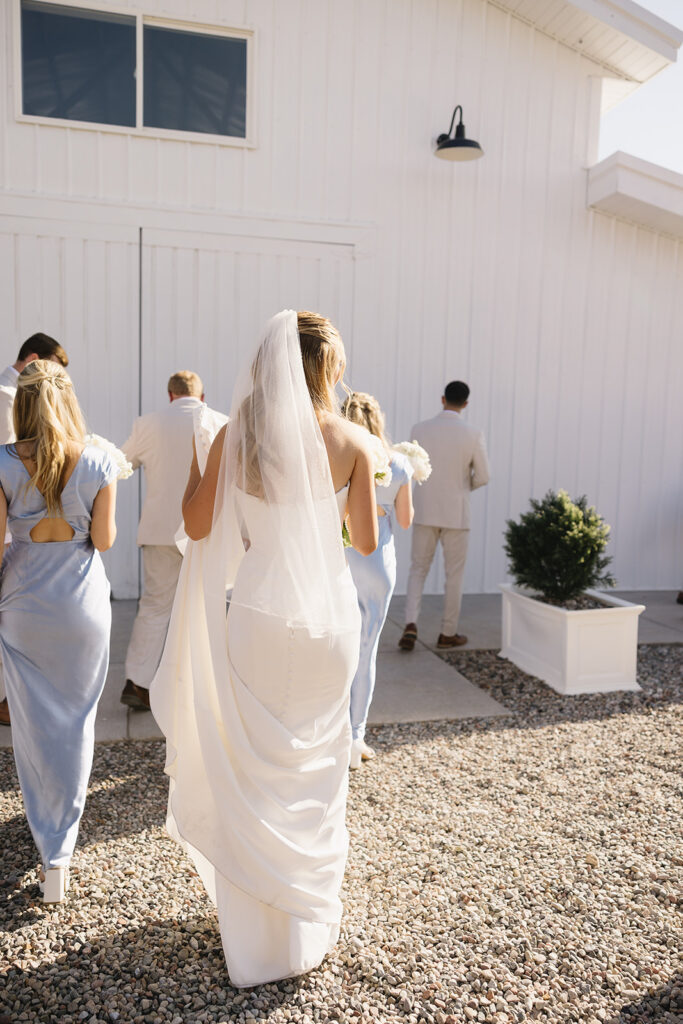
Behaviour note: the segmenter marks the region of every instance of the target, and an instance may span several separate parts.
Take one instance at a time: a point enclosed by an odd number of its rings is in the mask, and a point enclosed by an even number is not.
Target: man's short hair
[[[69,361],[66,353],[60,344],[53,338],[41,332],[38,332],[29,337],[22,345],[18,354],[17,361],[23,361],[33,354],[37,355],[41,359],[50,359],[58,361],[62,366],[66,367]]]
[[[470,392],[468,385],[461,381],[452,381],[446,385],[444,392],[444,396],[447,404],[454,406],[463,406],[468,399]]]
[[[203,387],[201,379],[197,374],[191,371],[183,370],[173,373],[168,382],[168,392],[175,396],[201,397],[203,393]]]

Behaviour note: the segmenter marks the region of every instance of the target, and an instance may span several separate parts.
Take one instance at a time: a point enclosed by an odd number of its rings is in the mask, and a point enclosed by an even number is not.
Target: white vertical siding
[[[26,217],[0,217],[0,301],[3,311],[4,365],[15,360],[21,341],[36,331],[43,331],[63,342],[70,360],[69,370],[90,430],[121,444],[138,408],[137,358],[138,312],[138,259],[137,232],[103,225],[93,225],[38,221]],[[105,557],[114,592],[124,597],[138,592],[135,528],[138,503],[136,483],[121,484],[118,503],[118,535],[115,552],[106,553]]]
[[[90,403],[111,417],[102,428],[123,439],[130,417],[119,425],[118,395],[137,393],[137,343],[142,342],[142,408],[159,406],[168,374],[183,364],[205,376],[209,401],[226,407],[239,355],[265,317],[283,306],[315,305],[339,320],[347,341],[351,385],[378,394],[395,438],[406,438],[413,422],[436,413],[444,381],[463,377],[473,389],[468,418],[486,431],[494,476],[489,487],[473,496],[473,526],[466,578],[469,591],[491,590],[506,575],[501,540],[504,522],[551,486],[587,494],[612,525],[616,574],[622,586],[675,587],[683,577],[683,438],[679,398],[683,385],[683,263],[678,242],[587,209],[585,163],[595,134],[594,63],[483,0],[129,0],[129,9],[256,30],[256,148],[250,149],[15,122],[11,3],[0,14],[7,100],[0,110],[0,200],[7,215],[13,195],[94,200],[92,217],[110,223],[117,209],[126,211],[126,223],[142,228],[142,339],[137,334],[136,246],[83,237],[41,244],[29,232],[3,241],[1,296],[12,309],[3,340],[8,362],[29,324],[58,323]],[[186,231],[189,214],[209,211],[331,226],[316,248],[300,231],[267,239]],[[434,160],[432,148],[459,101],[468,131],[486,150],[482,161],[460,165]],[[107,355],[111,335],[125,335],[126,377],[119,364],[105,366],[116,386],[115,398],[102,398],[101,363],[90,373],[86,350]],[[352,249],[332,243],[337,224],[372,225],[371,241]],[[405,537],[400,543],[401,584],[407,559]],[[169,211],[166,234],[159,226],[159,209]]]

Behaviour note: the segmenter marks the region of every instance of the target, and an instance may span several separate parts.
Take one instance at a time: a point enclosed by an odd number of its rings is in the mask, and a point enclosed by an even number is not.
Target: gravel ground
[[[512,711],[507,719],[383,727],[372,731],[379,758],[351,776],[349,811],[351,851],[343,894],[345,913],[341,943],[319,969],[299,979],[238,992],[229,985],[214,913],[190,864],[162,831],[166,792],[162,743],[99,745],[73,872],[73,891],[67,903],[49,910],[39,902],[34,869],[36,856],[24,818],[10,751],[0,751],[0,817],[4,847],[0,899],[0,1006],[9,1020],[66,1024],[251,1021],[426,1022],[436,1024],[526,1021],[682,1024],[683,986],[681,906],[683,787],[680,775],[683,647],[654,646],[640,649],[641,693],[563,699],[490,652],[452,652],[446,659]]]

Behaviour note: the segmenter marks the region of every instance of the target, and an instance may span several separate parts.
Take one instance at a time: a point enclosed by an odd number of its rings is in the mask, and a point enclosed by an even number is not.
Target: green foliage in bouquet
[[[573,502],[566,490],[557,492],[549,491],[542,500],[531,500],[531,511],[522,515],[519,523],[508,519],[504,545],[511,573],[517,585],[537,591],[550,602],[564,602],[577,597],[590,588],[615,586],[615,580],[606,570],[612,558],[603,554],[608,542],[610,528],[592,507],[588,507],[585,495]]]

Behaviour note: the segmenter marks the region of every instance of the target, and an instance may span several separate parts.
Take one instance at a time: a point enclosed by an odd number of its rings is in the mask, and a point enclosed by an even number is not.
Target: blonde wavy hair
[[[69,456],[69,442],[84,444],[86,431],[82,414],[69,375],[60,364],[40,358],[29,363],[18,376],[13,411],[14,428],[17,442],[35,443],[34,457],[37,469],[26,485],[37,488],[45,499],[48,517],[59,517],[62,513],[61,495],[64,485],[63,480]]]
[[[331,322],[320,314],[308,311],[297,312],[297,326],[306,386],[316,414],[323,411],[339,413],[339,404],[334,387],[341,379],[346,365],[344,348],[340,334]],[[257,440],[254,426],[257,415],[262,412],[261,350],[259,350],[251,368],[252,391],[242,404],[238,414],[243,434],[243,444],[237,456],[242,468],[242,486],[248,493],[260,497],[264,496],[260,468],[261,448]],[[342,381],[342,386],[349,391]]]
[[[335,384],[340,381],[344,390],[349,391],[342,379],[346,366],[346,358],[341,336],[330,320],[320,314],[308,311],[298,311],[297,320],[305,379],[314,409],[318,411],[339,412],[339,404],[335,391]]]
[[[342,414],[347,419],[363,427],[381,440],[386,447],[390,448],[390,442],[386,433],[385,418],[379,403],[375,397],[366,393],[351,391],[342,406]]]

